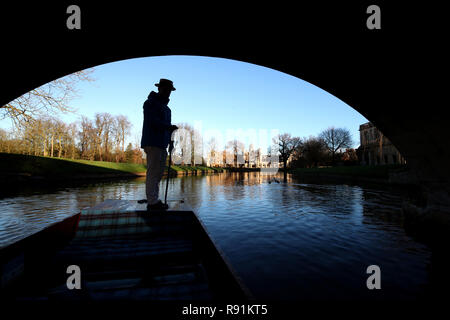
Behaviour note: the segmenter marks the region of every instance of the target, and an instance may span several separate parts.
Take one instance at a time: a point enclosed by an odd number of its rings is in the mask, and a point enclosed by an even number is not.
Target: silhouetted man
[[[142,133],[141,146],[146,153],[147,157],[146,189],[147,203],[147,210],[164,210],[169,207],[158,199],[159,195],[159,184],[164,172],[167,155],[166,149],[170,142],[172,132],[177,129],[177,126],[171,124],[171,109],[167,106],[171,92],[176,90],[173,86],[173,82],[166,79],[160,79],[160,82],[154,85],[158,88],[158,93],[151,91],[143,105],[144,113],[143,129]]]

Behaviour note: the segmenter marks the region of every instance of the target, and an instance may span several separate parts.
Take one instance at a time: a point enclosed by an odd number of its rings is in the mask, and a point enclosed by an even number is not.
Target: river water
[[[342,184],[312,184],[290,177],[287,183],[279,182],[280,178],[253,172],[249,173],[227,173],[199,176],[188,176],[171,179],[169,187],[169,199],[185,199],[202,219],[211,235],[225,253],[238,274],[257,298],[276,300],[321,299],[361,299],[406,300],[422,298],[431,291],[431,265],[432,249],[405,234],[401,211],[402,191]],[[70,187],[32,187],[2,194],[0,198],[0,248],[16,241],[57,220],[108,199],[145,199],[145,179],[140,179],[78,184]],[[379,265],[381,273],[381,290],[369,290],[365,284],[369,275],[366,271],[369,265]]]

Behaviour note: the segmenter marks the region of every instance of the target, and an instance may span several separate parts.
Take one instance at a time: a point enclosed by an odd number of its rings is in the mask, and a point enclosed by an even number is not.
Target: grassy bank
[[[233,167],[228,167],[223,169],[229,172],[257,172],[261,171],[261,168],[251,168],[243,167],[239,168]]]
[[[70,178],[80,179],[84,178],[119,177],[135,176],[144,175],[146,171],[146,166],[142,164],[108,162],[102,161],[76,160],[14,154],[0,153],[0,176],[10,181],[17,179],[23,180],[29,178],[65,179]],[[222,171],[220,168],[212,168],[200,166],[191,167],[185,166],[172,166],[174,172],[187,172],[191,171],[210,172]]]
[[[225,171],[221,168],[210,167],[202,166],[190,166],[172,165],[171,168],[173,170],[178,174],[207,173],[213,173],[222,172]]]
[[[48,177],[66,177],[80,175],[92,175],[107,174],[111,175],[116,174],[130,174],[142,172],[146,170],[145,166],[137,164],[123,163],[118,163],[99,161],[77,160],[52,158],[48,157],[34,156],[15,154],[0,153],[0,174],[5,175],[37,176]]]

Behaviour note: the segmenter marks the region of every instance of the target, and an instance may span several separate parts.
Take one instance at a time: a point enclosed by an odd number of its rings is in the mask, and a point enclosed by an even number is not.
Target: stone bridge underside
[[[3,44],[1,67],[3,81],[0,98],[1,105],[40,85],[80,69],[129,58],[166,55],[193,55],[229,58],[265,66],[292,75],[316,85],[342,100],[366,117],[388,137],[406,159],[415,180],[426,191],[426,208],[441,212],[450,212],[449,180],[450,176],[449,121],[442,111],[444,104],[436,100],[443,84],[430,74],[441,68],[438,60],[447,54],[441,43],[432,39],[428,28],[410,30],[404,26],[412,13],[406,8],[386,8],[381,30],[366,30],[365,25],[365,6],[338,5],[324,8],[300,7],[294,10],[267,8],[224,8],[219,15],[217,10],[209,10],[209,16],[187,7],[178,8],[183,15],[168,18],[171,8],[150,7],[138,10],[132,7],[90,7],[83,3],[82,12],[82,29],[68,31],[65,25],[65,6],[37,5],[25,12],[19,7],[1,22]],[[48,18],[41,19],[36,12],[46,11]],[[298,119],[299,127],[303,119]]]

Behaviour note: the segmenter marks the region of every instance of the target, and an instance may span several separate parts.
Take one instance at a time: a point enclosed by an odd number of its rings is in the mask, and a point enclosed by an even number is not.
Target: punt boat
[[[169,210],[147,212],[144,204],[128,200],[108,200],[55,223],[24,239],[0,249],[1,298],[5,300],[24,301],[46,300],[55,301],[168,300],[243,301],[252,300],[253,296],[233,269],[229,261],[210,235],[198,215],[182,200],[169,201]],[[80,288],[72,288],[78,279]]]

